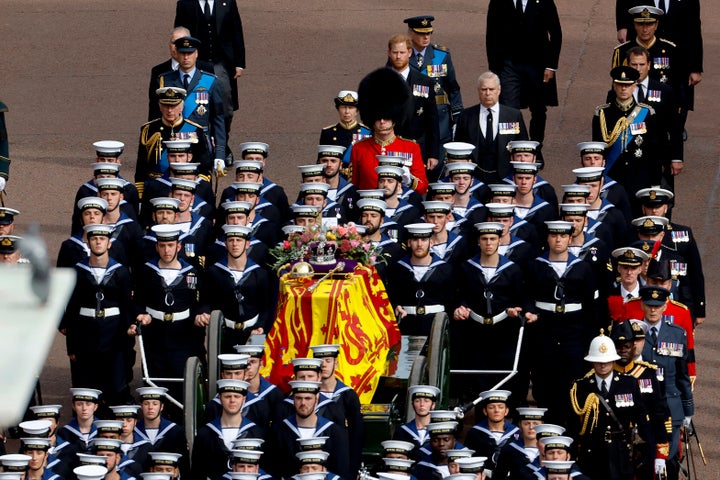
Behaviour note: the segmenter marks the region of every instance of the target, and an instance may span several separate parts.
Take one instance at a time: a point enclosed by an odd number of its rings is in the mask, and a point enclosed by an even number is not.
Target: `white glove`
[[[0,177],[0,191],[4,191],[6,184],[7,183],[5,178],[4,177]]]
[[[655,474],[659,477],[666,474],[666,459],[656,458],[654,463],[655,469]]]
[[[224,176],[226,175],[225,168],[225,163],[224,159],[215,158],[214,163],[214,172],[219,176]]]
[[[413,177],[410,172],[409,168],[406,166],[402,166],[403,171],[401,179],[403,185],[408,186],[412,184],[412,181]]]
[[[686,430],[686,433],[691,434],[693,430],[692,427],[692,416],[686,416],[683,420],[683,426]]]

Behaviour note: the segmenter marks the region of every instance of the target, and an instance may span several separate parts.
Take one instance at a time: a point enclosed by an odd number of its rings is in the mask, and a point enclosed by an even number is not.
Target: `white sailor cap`
[[[383,461],[388,472],[396,471],[405,472],[409,471],[415,462],[409,459],[391,458],[382,458]]]
[[[476,164],[469,162],[456,161],[447,164],[445,168],[447,175],[451,177],[457,174],[467,174],[472,176],[476,169]]]
[[[379,166],[390,166],[401,167],[406,166],[406,158],[402,156],[398,155],[376,155],[377,160]]]
[[[5,472],[23,472],[28,468],[29,462],[32,458],[28,455],[22,454],[8,454],[0,456],[0,462]]]
[[[263,162],[255,160],[237,160],[233,162],[233,166],[236,170],[236,172],[250,172],[261,173],[263,170]]]
[[[322,182],[307,182],[300,184],[299,189],[302,195],[318,194],[326,197],[328,193],[329,189],[329,184]]]
[[[287,236],[288,236],[295,233],[301,233],[305,231],[306,227],[301,225],[296,225],[292,224],[290,225],[286,225],[281,228],[282,232]]]
[[[551,449],[559,449],[570,450],[573,441],[572,437],[557,435],[540,438],[538,441],[540,443],[544,446],[546,450]]]
[[[514,162],[510,162],[514,174],[530,174],[535,175],[539,169],[540,165],[539,163],[529,162],[518,162],[512,161]]]
[[[120,439],[108,438],[95,437],[89,442],[94,452],[97,453],[103,451],[108,451],[118,453],[122,450],[121,449],[122,442]]]
[[[32,406],[28,408],[34,413],[36,418],[44,418],[49,417],[54,418],[58,418],[63,405],[55,404],[51,404],[45,405]]]
[[[373,198],[382,200],[384,196],[384,189],[364,189],[362,190],[358,190],[357,192],[361,200],[362,199]]]
[[[237,394],[247,395],[247,391],[250,385],[248,382],[242,380],[228,379],[218,379],[217,382],[217,391],[220,393],[239,393]]]
[[[254,358],[261,358],[264,353],[264,345],[235,345],[234,348],[236,352],[242,354],[246,354]]]
[[[152,225],[151,230],[156,236],[158,241],[173,241],[178,240],[181,232],[181,228],[175,225],[171,224],[161,224],[157,225]]]
[[[31,420],[20,422],[18,426],[23,432],[26,435],[35,437],[46,436],[48,435],[53,424],[50,420],[44,419],[40,419],[36,420]],[[52,418],[56,418],[53,414]]]
[[[261,154],[265,157],[267,157],[269,150],[269,146],[267,143],[259,142],[245,142],[240,144],[241,156],[245,156],[246,154],[257,153]]]
[[[473,480],[477,479],[477,475],[474,473],[458,473],[456,474],[452,474],[446,477],[444,477],[444,480]]]
[[[501,236],[504,228],[504,224],[497,222],[481,222],[474,224],[474,227],[478,236],[485,235],[496,235]]]
[[[243,201],[239,201],[233,200],[231,201],[227,201],[221,204],[222,207],[225,211],[226,215],[234,213],[248,214],[252,210],[253,206],[252,202]]]
[[[379,178],[393,178],[398,180],[402,178],[403,173],[403,169],[402,167],[387,165],[379,165],[374,169],[377,174]]]
[[[118,405],[116,406],[109,406],[116,418],[137,418],[139,413],[140,407],[139,405]]]
[[[299,170],[302,178],[305,179],[311,177],[323,176],[324,174],[325,164],[309,164],[307,165],[301,165],[297,167]]]
[[[34,450],[38,450],[47,451],[51,446],[51,439],[44,437],[21,437],[21,451]]]
[[[222,370],[241,370],[247,368],[248,360],[250,356],[246,354],[233,354],[229,353],[227,354],[219,354],[217,357],[219,361]]]
[[[178,466],[179,461],[182,456],[181,454],[172,452],[148,452],[151,458],[153,465],[163,465]]]
[[[528,140],[516,140],[512,141],[509,141],[506,147],[509,152],[513,153],[528,152],[533,153],[537,153],[538,147],[540,146],[540,142]]]
[[[486,460],[487,462],[487,457],[470,457],[458,458],[456,461],[459,467],[461,473],[479,473],[483,471]]]
[[[388,207],[387,203],[383,199],[369,198],[363,198],[357,201],[357,205],[359,210],[364,211],[370,210],[371,211],[376,211],[384,214]]]
[[[300,370],[313,370],[319,372],[323,363],[322,359],[314,358],[302,357],[291,359],[293,367],[296,372]]]
[[[576,145],[579,151],[581,156],[586,154],[593,153],[599,153],[604,155],[607,145],[605,142],[591,141],[581,142]]]
[[[432,410],[429,412],[430,416],[430,423],[447,422],[457,421],[457,415],[455,411],[451,410]]]
[[[555,221],[545,221],[546,229],[548,234],[572,234],[574,226],[573,222],[570,222],[557,220]]]
[[[576,180],[578,183],[589,182],[593,182],[601,180],[603,176],[605,169],[604,167],[582,167],[571,170],[576,176]]]
[[[143,480],[172,480],[172,473],[156,472],[141,472],[140,475]]]
[[[307,473],[299,473],[290,478],[297,480],[326,480],[327,472],[309,472]]]
[[[492,196],[514,196],[517,189],[517,185],[509,183],[504,182],[499,184],[489,184],[488,186],[492,192]]]
[[[96,185],[99,191],[106,190],[116,190],[123,191],[124,187],[127,182],[120,178],[116,178],[113,177],[109,178],[100,178],[95,180]]]
[[[258,464],[264,452],[260,450],[249,450],[235,449],[231,451],[232,463],[237,464],[237,463],[254,465]]]
[[[301,205],[295,204],[291,206],[293,212],[294,218],[303,217],[317,217],[320,213],[320,206],[314,205]]]
[[[488,210],[488,218],[499,218],[514,217],[514,204],[498,203],[488,203],[484,206],[486,206]]]
[[[199,182],[195,180],[173,177],[170,178],[171,186],[171,190],[181,190],[191,192],[195,192],[197,188],[198,183]]]
[[[559,208],[560,216],[586,216],[590,206],[589,204],[581,203],[560,203]]]
[[[445,422],[429,423],[426,428],[430,435],[451,434],[455,434],[458,426],[458,422],[453,421],[451,422]]]
[[[260,438],[240,438],[232,441],[232,448],[236,450],[242,450],[249,451],[260,450],[265,441],[264,439]]]
[[[252,194],[259,195],[262,189],[262,183],[258,182],[233,182],[231,186],[235,189],[236,193],[248,193]]]
[[[324,464],[329,456],[329,453],[321,450],[313,450],[309,451],[301,451],[294,454],[301,464]]]
[[[565,428],[559,425],[543,423],[535,426],[534,429],[536,433],[536,436],[538,439],[550,436],[554,436],[561,435],[565,432]]]
[[[196,174],[199,170],[200,163],[194,162],[189,162],[185,163],[179,162],[174,162],[169,165],[173,173],[178,174]]]
[[[237,237],[247,239],[251,237],[252,233],[252,227],[245,225],[229,225],[225,224],[222,228],[226,238]]]
[[[103,236],[110,237],[115,229],[115,224],[90,224],[88,225],[84,225],[83,228],[84,231],[88,237],[99,236]]]
[[[122,429],[123,425],[123,420],[104,420],[98,419],[93,422],[99,433],[104,433],[108,432],[111,433],[120,433]]]
[[[294,380],[289,382],[288,382],[292,389],[293,393],[318,393],[320,386],[320,382],[306,381],[302,381]]]
[[[164,399],[167,393],[168,389],[164,387],[140,387],[136,389],[136,391],[141,399],[142,400],[160,400]]]
[[[318,158],[329,157],[338,158],[342,158],[346,150],[346,147],[339,145],[318,145],[317,150],[318,154]]]
[[[340,350],[340,344],[322,344],[308,347],[312,350],[313,358],[338,357]]]
[[[429,398],[434,401],[438,399],[440,395],[440,389],[434,386],[428,385],[413,385],[408,388],[408,394],[413,401],[416,398]]]
[[[75,401],[79,400],[82,401],[89,401],[97,403],[102,392],[98,389],[86,388],[70,388],[72,396],[72,400]]]
[[[529,407],[520,407],[516,408],[518,416],[517,420],[542,420],[544,416],[548,409],[547,408]]]
[[[588,197],[592,186],[584,184],[568,184],[562,185],[563,195],[566,197]]]
[[[116,157],[122,154],[124,150],[125,145],[123,142],[112,140],[103,140],[92,143],[98,157]]]
[[[80,466],[73,469],[73,472],[78,480],[103,480],[108,471],[107,467],[96,465],[83,465],[85,466]]]
[[[101,174],[117,176],[119,173],[120,165],[119,163],[101,162],[97,162],[91,164],[93,171],[94,175],[101,175]]]
[[[105,466],[107,461],[106,457],[101,455],[97,455],[82,453],[77,452],[76,455],[78,459],[79,465],[98,465]]]
[[[405,441],[397,440],[388,440],[380,442],[386,455],[388,453],[393,453],[410,454],[414,450],[415,446],[413,443]]]
[[[432,235],[432,231],[435,225],[431,223],[414,223],[405,225],[405,229],[407,230],[407,234],[409,238],[428,238]]]
[[[408,476],[409,475],[392,472],[377,472],[377,477],[381,480],[406,480],[410,477]],[[306,479],[301,479],[304,480]]]
[[[164,140],[163,143],[166,149],[170,153],[184,153],[189,151],[192,145],[191,141],[184,139],[174,140]]]
[[[480,395],[483,399],[482,401],[484,405],[491,403],[506,403],[511,393],[509,390],[489,390],[481,393]]]
[[[471,449],[467,448],[460,449],[452,449],[445,451],[448,458],[448,463],[454,462],[460,458],[466,458],[474,456],[475,451]]]
[[[150,199],[150,201],[155,211],[160,210],[168,210],[177,211],[179,210],[180,200],[175,198],[167,197],[158,197]]]
[[[85,197],[78,200],[77,205],[78,209],[82,211],[93,208],[106,212],[108,207],[108,203],[105,199],[98,197]]]
[[[476,147],[472,144],[464,142],[449,142],[442,145],[446,152],[446,157],[448,161],[461,160],[469,159],[471,156],[475,148]]]
[[[301,450],[306,451],[319,450],[323,448],[329,438],[330,437],[324,436],[319,437],[301,438],[295,439],[298,443]]]
[[[452,208],[452,203],[443,201],[434,201],[423,201],[422,204],[424,208],[425,213],[444,213],[446,214],[450,212]]]

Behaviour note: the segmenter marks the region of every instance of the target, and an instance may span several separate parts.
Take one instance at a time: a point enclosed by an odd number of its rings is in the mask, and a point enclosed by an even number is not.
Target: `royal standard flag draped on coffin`
[[[359,266],[352,275],[342,275],[323,281],[311,293],[307,289],[314,283],[312,278],[293,278],[288,274],[281,276],[279,298],[275,322],[266,339],[265,348],[265,365],[261,373],[285,392],[289,389],[287,382],[293,378],[292,359],[311,356],[310,345],[331,344],[341,345],[336,376],[356,391],[362,404],[370,403],[380,378],[387,370],[387,356],[391,346],[400,342],[400,334],[393,310],[382,282],[373,269]]]

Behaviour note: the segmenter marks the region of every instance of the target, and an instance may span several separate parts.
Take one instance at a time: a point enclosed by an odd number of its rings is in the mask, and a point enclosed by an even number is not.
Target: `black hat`
[[[619,66],[612,69],[610,73],[612,78],[615,83],[624,84],[635,84],[639,78],[639,72],[633,68],[628,66]]]
[[[633,341],[635,337],[635,332],[630,321],[625,321],[621,323],[614,325],[611,331],[610,336],[613,342],[617,344],[624,342]]]
[[[674,196],[674,195],[670,190],[664,189],[658,186],[646,188],[637,191],[635,195],[641,202],[643,206],[650,207],[654,207],[670,203]]]
[[[184,89],[176,87],[164,87],[156,90],[156,95],[159,103],[167,105],[177,105],[183,101],[184,101],[187,95],[187,91]]]
[[[655,259],[651,259],[649,263],[646,275],[649,278],[655,279],[657,280],[666,281],[672,278],[671,270],[669,261],[664,259],[659,260]]]
[[[646,287],[641,287],[639,292],[643,303],[650,306],[660,306],[665,304],[670,295],[670,291],[662,287],[654,286],[644,286]]]
[[[175,46],[177,51],[181,53],[191,53],[196,51],[202,43],[199,39],[189,36],[181,37],[174,41]]]
[[[383,118],[392,120],[399,129],[411,116],[413,107],[412,96],[409,86],[398,73],[388,68],[380,68],[370,73],[360,82],[358,90],[358,106],[363,123],[371,127],[374,125],[375,121]]]
[[[435,20],[434,16],[426,15],[422,15],[404,19],[403,22],[407,24],[410,29],[417,33],[432,33],[433,31],[432,23],[431,22]]]
[[[8,225],[14,223],[14,217],[20,214],[20,211],[10,208],[4,207],[0,207],[0,225]]]

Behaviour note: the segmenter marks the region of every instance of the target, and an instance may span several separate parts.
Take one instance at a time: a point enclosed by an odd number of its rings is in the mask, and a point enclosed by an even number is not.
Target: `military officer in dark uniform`
[[[127,329],[132,321],[134,311],[131,300],[132,283],[128,269],[110,257],[110,238],[115,226],[105,224],[85,225],[90,257],[75,265],[77,280],[61,323],[65,330],[68,356],[70,360],[73,387],[84,386],[101,389],[104,393],[104,400],[111,405],[124,403],[129,399],[128,380],[126,376]]]
[[[437,104],[440,140],[441,145],[452,140],[452,128],[463,108],[460,87],[456,79],[455,71],[450,52],[447,47],[429,42],[434,30],[432,22],[436,19],[428,14],[404,19],[403,22],[408,25],[408,34],[412,42],[412,54],[410,58],[410,66],[433,80],[434,84],[435,99]]]
[[[386,286],[388,290],[388,296],[395,309],[401,331],[404,335],[429,335],[435,314],[442,312],[450,312],[454,304],[455,285],[452,265],[446,262],[430,252],[430,239],[434,225],[425,223],[406,224],[409,254],[397,262],[388,266]]]
[[[395,130],[398,135],[404,138],[413,140],[418,143],[428,171],[435,171],[439,164],[441,143],[439,139],[439,130],[435,89],[435,82],[411,67],[409,63],[412,53],[412,43],[409,37],[403,34],[398,34],[390,38],[388,42],[388,66],[403,78],[412,93],[413,104],[411,116],[403,123],[397,125]],[[432,178],[437,178],[439,174],[438,170]]]
[[[247,248],[250,241],[251,228],[243,225],[223,225],[227,253],[225,258],[208,267],[205,276],[205,287],[201,293],[201,301],[199,326],[208,326],[210,318],[210,311],[221,310],[224,317],[222,353],[234,352],[233,346],[245,344],[251,334],[263,334],[269,331],[272,325],[274,309],[271,303],[271,292],[273,291],[267,271],[247,257]]]
[[[241,438],[264,438],[264,427],[256,424],[243,416],[242,411],[247,392],[248,383],[242,380],[228,379],[217,380],[217,388],[222,406],[222,413],[210,422],[199,428],[193,444],[191,478],[206,478],[217,479],[229,471],[229,462],[231,455],[232,441]]]
[[[207,141],[213,140],[208,145],[208,150],[214,153],[213,167],[216,172],[224,171],[226,154],[226,143],[225,109],[218,79],[211,73],[197,69],[198,50],[201,46],[201,41],[188,35],[175,40],[175,48],[178,53],[178,69],[162,73],[158,79],[160,88],[169,86],[181,88],[187,91],[183,109],[183,117],[204,127]]]
[[[350,458],[350,471],[360,470],[364,435],[364,425],[360,407],[359,397],[355,391],[336,377],[335,372],[338,362],[337,358],[340,354],[340,345],[324,345],[309,346],[313,353],[313,358],[323,358],[320,375],[320,404],[327,402],[333,403],[333,408],[328,408],[324,416],[336,424],[345,428],[347,432]]]
[[[529,358],[533,359],[531,370],[533,385],[533,395],[540,406],[549,408],[545,419],[558,423],[563,422],[567,407],[567,400],[556,393],[568,390],[574,378],[581,376],[585,369],[581,361],[593,332],[599,331],[599,321],[596,317],[596,306],[597,290],[591,266],[570,253],[568,248],[573,226],[571,222],[555,221],[546,223],[548,250],[529,265],[527,279],[530,300],[524,310],[530,326],[525,333],[529,340]],[[563,365],[563,369],[559,372],[556,365]]]
[[[689,226],[667,221],[662,238],[662,250],[682,258],[685,262],[671,261],[671,270],[675,270],[676,274],[680,277],[681,282],[685,281],[689,287],[690,293],[692,298],[691,309],[695,323],[700,325],[705,319],[706,312],[705,289],[705,283],[702,262],[697,243],[692,230]],[[641,201],[643,215],[664,217],[669,220],[668,213],[669,206],[674,196],[672,192],[662,188],[651,187],[637,191],[635,196]],[[684,267],[678,264],[681,263],[685,263]],[[676,268],[672,268],[674,263]]]
[[[614,370],[637,379],[641,397],[646,406],[650,419],[650,426],[653,433],[654,444],[636,443],[633,457],[635,461],[635,477],[639,480],[653,480],[655,473],[660,473],[669,452],[669,440],[672,432],[670,414],[665,395],[664,383],[657,379],[657,366],[641,360],[635,360],[635,340],[645,338],[645,333],[637,323],[629,321],[625,321],[613,327],[611,334],[619,359],[615,361]],[[655,471],[654,459],[657,455],[664,462],[658,462],[658,472]]]
[[[335,108],[338,112],[340,118],[338,123],[323,128],[320,135],[319,145],[336,145],[346,147],[342,158],[343,168],[347,168],[350,161],[350,154],[352,146],[357,142],[370,137],[372,134],[371,130],[357,120],[358,114],[358,97],[357,92],[349,90],[341,90],[334,99]]]
[[[457,368],[473,370],[508,370],[512,368],[520,324],[519,320],[525,300],[523,296],[524,289],[523,273],[519,266],[499,253],[498,248],[504,225],[496,222],[485,222],[474,224],[480,253],[459,265],[457,304],[452,316],[451,339],[455,341],[451,352],[457,352]],[[508,384],[518,396],[517,405],[522,401],[527,391],[526,375],[520,375],[517,381],[512,381]],[[472,389],[468,394],[487,390],[493,386],[494,378],[474,377]],[[474,344],[479,337],[486,343],[485,353],[480,356],[472,354]]]
[[[165,87],[157,90],[158,101],[160,105],[161,117],[145,124],[141,127],[135,175],[134,180],[141,197],[144,189],[144,183],[149,179],[160,177],[169,169],[169,163],[166,152],[163,147],[163,140],[188,140],[192,142],[193,159],[201,164],[200,172],[208,175],[213,166],[204,129],[201,125],[183,118],[184,101],[187,93],[184,89],[175,87]]]
[[[672,433],[668,458],[668,468],[671,478],[676,478],[678,469],[678,445],[681,428],[690,428],[692,416],[694,412],[693,393],[687,367],[688,350],[687,345],[687,336],[683,328],[662,319],[670,292],[662,287],[651,286],[641,288],[640,293],[644,315],[644,321],[649,327],[642,353],[642,358],[646,361],[657,366],[658,379],[662,378],[665,383],[666,397],[672,420]]]
[[[273,423],[268,440],[269,445],[267,449],[268,455],[267,467],[274,476],[288,478],[300,470],[295,455],[300,449],[297,439],[306,438],[329,437],[321,449],[329,453],[328,464],[328,470],[335,472],[343,478],[354,478],[358,473],[350,470],[347,432],[339,425],[316,413],[316,408],[318,401],[320,382],[294,380],[290,382],[292,388],[294,411],[289,417]]]
[[[640,208],[634,197],[636,190],[659,184],[662,175],[663,159],[663,152],[658,151],[660,142],[656,116],[653,108],[635,101],[633,94],[639,74],[634,68],[620,65],[611,71],[615,93],[615,101],[597,107],[592,122],[592,140],[605,142],[608,146],[606,153],[606,173],[624,187],[630,201],[633,215],[638,215]]]
[[[570,400],[573,414],[570,418],[570,429],[574,437],[578,439],[578,465],[592,480],[632,480],[634,476],[634,466],[631,461],[632,453],[633,427],[637,429],[642,439],[649,443],[653,442],[652,433],[649,426],[646,407],[643,401],[638,383],[634,378],[613,370],[614,362],[619,359],[612,340],[601,332],[600,336],[594,338],[584,359],[593,364],[593,369],[580,379],[575,380],[570,391]],[[664,466],[664,460],[658,458],[658,469]]]
[[[146,262],[137,276],[137,287],[135,291],[135,299],[139,313],[135,319],[143,325],[144,342],[149,371],[152,376],[170,378],[182,378],[187,357],[204,355],[204,329],[194,324],[197,312],[200,286],[200,279],[195,268],[179,257],[183,245],[179,239],[181,231],[177,225],[156,225],[151,228],[157,238],[155,259]],[[181,388],[174,383],[172,397],[180,398]],[[128,330],[131,335],[138,333],[134,324]]]

